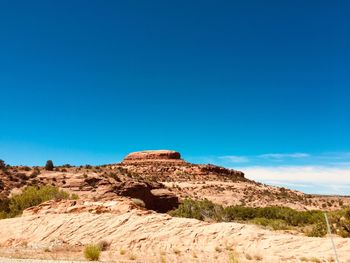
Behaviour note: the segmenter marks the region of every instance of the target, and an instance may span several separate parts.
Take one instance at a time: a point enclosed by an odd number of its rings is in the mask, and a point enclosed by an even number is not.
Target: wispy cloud
[[[231,155],[227,156],[220,156],[219,159],[225,160],[232,163],[244,163],[249,162],[249,158],[245,156],[240,156]]]
[[[339,168],[323,166],[273,166],[269,167],[259,166],[254,167],[244,167],[240,169],[245,172],[246,177],[253,180],[276,185],[285,186],[289,186],[295,189],[301,190],[314,193],[343,194],[350,194],[350,167]]]
[[[269,153],[257,155],[232,155],[216,156],[197,158],[193,158],[193,162],[201,161],[201,163],[211,163],[243,171],[247,178],[257,181],[269,184],[288,187],[310,193],[329,194],[343,194],[350,195],[350,152],[330,152],[316,153],[292,152],[290,153]]]
[[[310,154],[306,153],[270,153],[266,154],[258,155],[259,158],[273,159],[277,159],[294,158],[305,158],[310,156]]]

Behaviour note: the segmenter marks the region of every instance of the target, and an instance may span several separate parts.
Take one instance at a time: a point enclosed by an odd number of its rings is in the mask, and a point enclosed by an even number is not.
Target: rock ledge
[[[129,154],[124,158],[123,162],[134,161],[138,161],[157,160],[181,160],[181,156],[179,152],[170,150],[146,150],[148,151],[144,151],[134,152]]]

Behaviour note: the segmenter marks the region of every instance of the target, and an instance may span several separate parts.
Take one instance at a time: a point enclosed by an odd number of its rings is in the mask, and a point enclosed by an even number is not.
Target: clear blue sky
[[[253,165],[272,165],[281,163],[282,156],[288,159],[282,165],[309,164],[323,164],[322,155],[343,153],[342,163],[349,161],[350,143],[350,1],[121,1],[0,1],[0,158],[11,164],[42,165],[48,158],[57,163],[96,164],[116,162],[129,152],[146,149],[174,149],[180,151],[186,159],[198,162],[228,160],[235,166],[249,165],[248,160],[254,160]],[[304,157],[311,158],[308,162],[296,163]]]

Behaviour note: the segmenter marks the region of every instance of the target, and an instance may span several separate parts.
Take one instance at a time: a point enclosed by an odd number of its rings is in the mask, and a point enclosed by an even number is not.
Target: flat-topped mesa
[[[129,154],[124,158],[123,163],[127,162],[152,161],[182,161],[180,153],[176,151],[168,150],[146,150],[148,151],[144,151],[134,152]]]
[[[181,158],[181,156],[179,152],[168,150],[150,150],[146,151],[134,152],[127,155],[121,163],[115,165],[114,168],[127,170],[130,174],[139,176],[143,178],[152,178],[152,180],[165,182],[172,181],[205,180],[245,180],[243,172],[214,165],[194,164],[187,162]]]

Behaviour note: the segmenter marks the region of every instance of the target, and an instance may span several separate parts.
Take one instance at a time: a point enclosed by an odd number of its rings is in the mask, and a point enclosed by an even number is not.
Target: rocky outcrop
[[[158,151],[144,151],[132,153],[126,156],[122,162],[113,166],[114,169],[119,170],[125,170],[132,174],[137,175],[142,178],[146,178],[155,181],[167,182],[171,181],[204,180],[226,180],[230,181],[245,180],[243,172],[210,164],[204,165],[191,164],[181,159],[180,153],[168,150],[160,150]]]
[[[144,151],[134,152],[129,154],[124,158],[123,162],[137,161],[158,160],[180,160],[181,156],[179,152],[174,151],[170,150],[146,150],[148,151]]]
[[[244,178],[244,174],[243,172],[218,166],[209,164],[207,165],[201,165],[199,166],[201,171],[205,174],[213,173],[219,175],[231,177],[234,176],[242,178]]]
[[[147,183],[143,182],[127,181],[128,182],[123,182],[116,186],[115,192],[120,196],[125,196],[133,198],[137,198],[143,200],[147,209],[155,210],[155,211],[163,213],[173,209],[179,205],[179,201],[177,196],[172,193],[168,190],[160,187],[158,184],[154,185]]]
[[[83,259],[82,249],[85,245],[99,242],[103,240],[110,243],[109,251],[102,253],[103,262],[131,262],[130,255],[137,259],[133,262],[171,262],[175,263],[192,262],[224,263],[231,262],[258,262],[262,263],[281,262],[290,263],[301,262],[300,258],[305,258],[315,262],[334,262],[334,253],[331,244],[327,238],[309,237],[281,231],[272,232],[250,224],[228,223],[214,223],[202,222],[194,219],[176,218],[139,209],[121,201],[101,203],[97,202],[82,202],[78,200],[76,204],[67,203],[51,204],[52,208],[57,206],[56,213],[50,208],[48,203],[34,214],[26,211],[24,216],[10,219],[0,220],[0,249],[13,248],[16,257],[27,250],[31,252],[26,258],[43,256],[42,250],[53,250],[54,254],[47,253],[48,258],[59,255],[59,251],[63,251],[61,259],[65,259],[75,250],[81,259]],[[334,237],[334,241],[337,247],[340,262],[349,262],[350,248],[350,239]],[[125,249],[127,254],[121,253]]]

